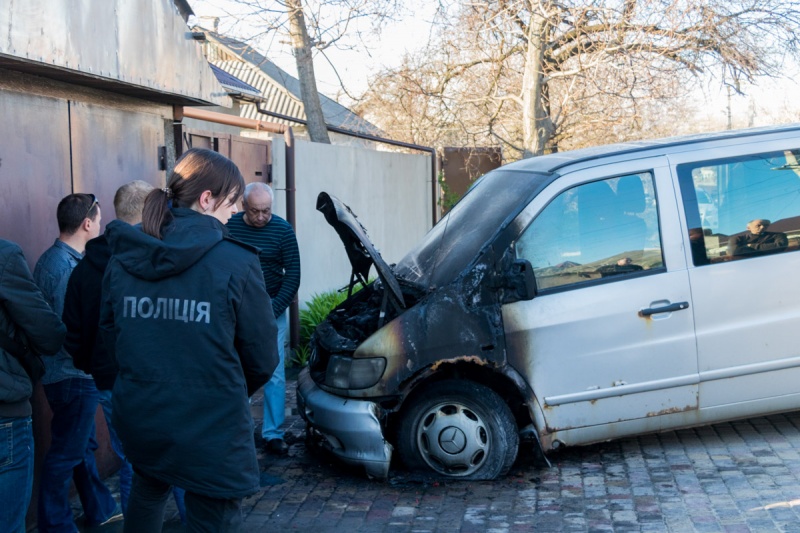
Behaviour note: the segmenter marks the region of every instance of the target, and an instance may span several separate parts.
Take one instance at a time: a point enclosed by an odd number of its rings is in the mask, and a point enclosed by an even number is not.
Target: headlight
[[[332,356],[329,361],[326,374],[326,385],[334,388],[345,389],[363,389],[373,386],[382,376],[386,366],[386,360],[383,358],[354,359],[350,357]]]

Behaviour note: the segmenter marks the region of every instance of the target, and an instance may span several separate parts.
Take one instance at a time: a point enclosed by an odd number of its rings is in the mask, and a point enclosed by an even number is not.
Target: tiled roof
[[[306,117],[303,105],[299,80],[280,68],[249,45],[235,39],[201,28],[196,29],[206,34],[207,42],[222,48],[223,53],[217,59],[209,57],[210,63],[260,92],[263,99],[262,108],[305,121]],[[332,99],[320,93],[321,107],[327,124],[359,133],[381,136],[385,135],[380,129]],[[254,106],[243,106],[243,116],[263,120],[265,116],[258,113]],[[270,117],[271,121],[283,123],[289,122]]]

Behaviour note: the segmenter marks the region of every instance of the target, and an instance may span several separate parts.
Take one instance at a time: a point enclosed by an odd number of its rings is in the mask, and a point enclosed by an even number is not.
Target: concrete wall
[[[316,209],[317,195],[323,191],[337,197],[352,209],[386,262],[392,264],[401,259],[411,247],[417,243],[432,226],[431,169],[431,156],[377,151],[357,147],[321,144],[296,139],[296,200],[297,234],[301,254],[302,274],[299,298],[301,308],[315,294],[346,286],[349,281],[351,268],[339,237]],[[285,190],[285,146],[282,138],[273,138],[273,172],[276,194],[274,209],[278,215],[285,216],[286,203]],[[377,275],[373,267],[370,276]]]

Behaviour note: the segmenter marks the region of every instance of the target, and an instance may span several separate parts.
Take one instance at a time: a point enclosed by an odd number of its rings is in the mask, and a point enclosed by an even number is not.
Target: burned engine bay
[[[396,398],[403,395],[407,385],[430,372],[467,365],[471,368],[481,367],[502,373],[507,370],[500,304],[515,297],[517,286],[512,268],[514,254],[508,243],[483,247],[477,255],[467,254],[447,266],[451,276],[439,276],[439,284],[425,283],[431,279],[418,275],[435,271],[438,258],[459,256],[466,246],[460,239],[452,239],[442,246],[441,234],[431,231],[425,239],[433,239],[423,257],[410,253],[395,267],[386,264],[352,211],[338,199],[323,192],[318,195],[317,207],[341,238],[352,267],[348,299],[331,312],[317,328],[311,339],[310,374],[314,382],[325,391],[349,398]],[[369,284],[366,280],[373,265],[379,278]],[[355,283],[359,283],[365,288],[353,294]],[[479,242],[484,236],[475,234]]]
[[[312,377],[318,383],[325,383],[325,374],[330,356],[334,354],[351,355],[370,336],[385,324],[404,312],[387,294],[381,280],[376,280],[354,294],[330,313],[326,319],[318,326],[312,337],[313,355],[309,364]],[[419,288],[399,280],[405,304],[412,308],[426,293]]]

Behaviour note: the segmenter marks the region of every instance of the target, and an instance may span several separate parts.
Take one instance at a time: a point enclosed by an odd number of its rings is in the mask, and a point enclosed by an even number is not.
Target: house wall
[[[296,208],[297,234],[301,257],[302,279],[298,296],[301,308],[315,294],[346,286],[350,278],[351,268],[341,241],[333,229],[316,209],[317,195],[323,191],[337,197],[351,208],[367,231],[370,238],[387,263],[392,264],[401,259],[411,247],[417,243],[432,226],[431,203],[431,156],[377,151],[357,147],[330,145],[296,140],[295,154],[296,164]],[[283,139],[275,137],[273,141],[273,174],[275,191],[274,212],[285,217],[286,202],[285,189],[285,152]]]
[[[183,118],[182,122],[185,129],[189,129],[236,135],[243,135],[242,131],[249,131],[256,135],[254,130],[244,130],[239,127],[222,124],[208,122],[191,118]],[[241,105],[237,100],[233,100],[233,107],[229,108],[217,106],[202,107],[203,110],[235,116],[240,116]],[[269,134],[266,132],[258,132],[258,136],[268,140]]]
[[[184,118],[183,123],[185,127],[201,130],[228,133],[248,137],[258,138],[268,140],[282,135],[263,131],[258,132],[254,130],[219,124],[214,124],[200,120],[188,118]],[[229,108],[218,106],[204,108],[205,110],[267,122],[284,123],[288,122],[278,120],[268,115],[255,112],[255,106],[233,99],[233,106]],[[332,144],[376,149],[380,149],[386,146],[373,141],[335,132],[328,132]],[[301,140],[308,140],[308,131],[304,125],[290,124],[296,139]]]

